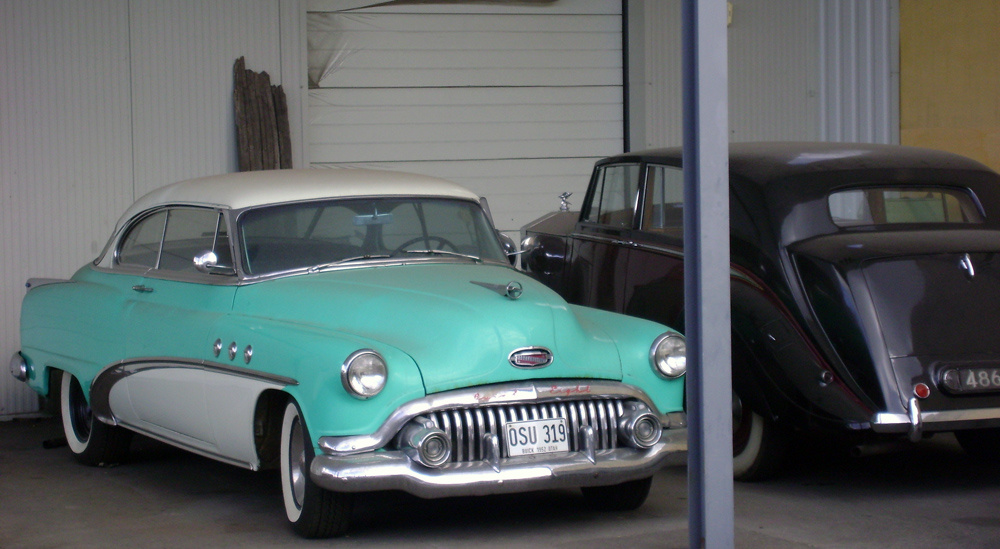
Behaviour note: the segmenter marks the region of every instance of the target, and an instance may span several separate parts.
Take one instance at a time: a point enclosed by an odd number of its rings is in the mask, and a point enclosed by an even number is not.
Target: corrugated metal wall
[[[0,0],[0,231],[0,356],[5,360],[19,348],[18,317],[27,277],[66,278],[101,251],[115,221],[136,196],[174,180],[235,170],[236,155],[232,109],[232,65],[243,54],[250,68],[269,71],[276,81],[282,76],[282,57],[296,59],[294,37],[279,36],[279,16],[297,18],[296,0],[196,0],[149,2],[133,0],[45,1]],[[35,410],[38,398],[4,371],[0,375],[0,416]],[[290,102],[300,109],[301,94],[294,85],[288,92]],[[304,70],[286,67],[286,73],[304,75]]]
[[[822,64],[820,74],[820,139],[828,141],[899,143],[899,53],[898,29],[899,13],[897,0],[856,0],[849,2],[838,0],[821,0],[819,16],[820,43]]]
[[[733,0],[729,40],[730,141],[773,140],[825,140],[898,142],[898,40],[896,0],[820,0],[816,2],[796,0]],[[680,1],[630,0],[630,52],[635,57],[630,64],[630,140],[632,149],[680,144],[681,138],[681,54]]]

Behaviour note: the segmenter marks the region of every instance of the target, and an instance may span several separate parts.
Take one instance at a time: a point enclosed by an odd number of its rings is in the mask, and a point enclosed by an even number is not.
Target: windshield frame
[[[253,281],[291,275],[392,265],[438,263],[483,263],[510,266],[491,220],[479,202],[460,197],[429,195],[377,195],[371,196],[331,197],[318,200],[278,203],[254,206],[233,212],[233,235],[239,267],[244,280]],[[246,223],[255,216],[269,210],[280,209],[290,213],[299,208],[312,208],[336,205],[343,206],[351,204],[376,203],[390,204],[396,202],[440,203],[466,206],[474,218],[469,220],[482,255],[474,257],[468,254],[434,253],[406,253],[391,254],[392,250],[379,250],[369,254],[357,253],[340,258],[336,258],[278,269],[254,269],[248,258],[249,247],[247,243]],[[420,243],[412,246],[416,252],[424,248],[423,243],[425,235],[421,235]],[[380,225],[378,221],[368,224],[355,222],[355,228]],[[375,213],[375,220],[389,211],[383,210]],[[434,240],[432,231],[430,237]]]

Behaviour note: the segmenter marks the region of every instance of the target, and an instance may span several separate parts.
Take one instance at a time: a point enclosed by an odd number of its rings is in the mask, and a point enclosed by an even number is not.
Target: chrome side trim
[[[610,485],[648,477],[667,465],[680,465],[686,462],[687,429],[671,429],[663,433],[664,439],[646,451],[627,448],[590,452],[573,452],[527,456],[497,460],[494,454],[481,461],[447,465],[436,469],[426,468],[412,462],[400,451],[373,452],[361,455],[317,455],[312,462],[309,473],[314,482],[328,490],[342,492],[362,492],[388,490],[400,490],[424,498],[498,494],[567,487]]]
[[[116,426],[117,420],[110,409],[109,398],[112,387],[120,380],[139,372],[153,369],[172,368],[185,368],[225,374],[272,383],[284,386],[298,385],[298,381],[292,378],[258,371],[233,365],[208,361],[166,357],[145,357],[125,360],[107,366],[98,373],[91,385],[90,392],[91,408],[95,416],[101,421]]]
[[[43,278],[29,278],[25,284],[26,289],[29,290],[46,285],[64,283],[72,283],[73,281],[69,279]]]
[[[590,380],[552,380],[517,382],[471,388],[433,394],[404,404],[394,411],[374,433],[365,435],[320,438],[319,445],[324,453],[334,455],[347,455],[370,451],[383,447],[397,434],[404,424],[416,417],[438,409],[468,407],[477,405],[524,402],[529,403],[556,402],[566,400],[581,400],[617,397],[641,400],[652,410],[657,410],[649,396],[639,388],[621,383]],[[673,414],[658,416],[665,427],[670,427]]]
[[[875,414],[872,420],[872,429],[877,432],[894,433],[906,433],[914,429],[915,421],[919,426],[920,431],[941,431],[959,428],[968,428],[977,427],[977,423],[988,422],[992,425],[1000,425],[1000,408],[982,408],[978,409],[940,411],[918,411],[912,419],[910,413],[896,413],[882,412]]]

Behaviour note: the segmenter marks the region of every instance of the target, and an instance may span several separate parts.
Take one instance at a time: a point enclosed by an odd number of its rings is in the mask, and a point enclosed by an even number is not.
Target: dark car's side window
[[[588,209],[582,220],[584,221],[624,228],[631,227],[633,221],[639,186],[639,165],[629,164],[627,165],[613,165],[600,168],[597,175],[595,192]]]
[[[645,231],[659,233],[679,238],[683,238],[683,222],[684,188],[683,173],[680,168],[671,166],[648,165],[647,188],[641,229]]]

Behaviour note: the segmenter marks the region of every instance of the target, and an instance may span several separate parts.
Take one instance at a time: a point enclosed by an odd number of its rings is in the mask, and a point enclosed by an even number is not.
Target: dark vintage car
[[[953,431],[967,452],[1000,456],[1000,288],[1000,176],[978,162],[949,153],[901,146],[815,143],[731,144],[730,153],[731,278],[734,409],[734,471],[737,479],[755,480],[777,472],[794,433],[855,434],[847,439],[872,444],[891,434],[916,440],[934,432]],[[683,326],[683,183],[679,147],[623,154],[597,162],[580,214],[561,210],[525,226],[523,268],[573,302]]]

